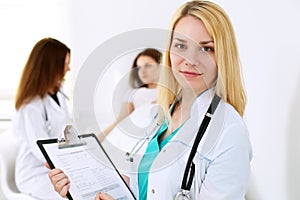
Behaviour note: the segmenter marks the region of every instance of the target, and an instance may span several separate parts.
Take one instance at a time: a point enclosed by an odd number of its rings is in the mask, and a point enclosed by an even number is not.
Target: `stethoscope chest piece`
[[[191,200],[192,199],[189,191],[187,190],[180,189],[182,190],[176,194],[175,199],[176,200]]]
[[[48,134],[51,132],[51,124],[48,119],[45,123],[45,129]]]

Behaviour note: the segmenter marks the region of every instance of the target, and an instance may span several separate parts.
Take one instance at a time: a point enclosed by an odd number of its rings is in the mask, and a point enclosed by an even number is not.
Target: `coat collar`
[[[193,103],[191,107],[190,114],[190,118],[188,119],[177,133],[161,151],[156,158],[153,163],[151,170],[158,170],[167,166],[171,164],[177,160],[183,155],[190,151],[191,147],[192,146],[197,133],[201,123],[208,108],[215,93],[213,89],[210,89],[205,91],[198,96]]]

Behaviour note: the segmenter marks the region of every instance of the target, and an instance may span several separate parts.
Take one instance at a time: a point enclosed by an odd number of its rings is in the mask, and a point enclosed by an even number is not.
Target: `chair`
[[[8,200],[36,200],[36,199],[28,195],[21,193],[18,190],[16,186],[14,177],[15,169],[16,148],[16,144],[14,139],[13,136],[12,131],[8,130],[0,134],[0,179],[1,188],[3,192],[3,196]]]

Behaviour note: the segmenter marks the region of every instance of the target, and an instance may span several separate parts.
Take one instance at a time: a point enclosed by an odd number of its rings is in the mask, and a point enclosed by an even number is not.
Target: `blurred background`
[[[249,190],[248,199],[253,200],[300,200],[300,191],[297,187],[300,181],[300,122],[300,48],[300,28],[297,22],[300,18],[300,2],[295,0],[280,1],[276,0],[267,0],[263,1],[253,0],[238,1],[212,0],[224,8],[230,17],[234,26],[238,42],[248,100],[245,117],[249,130],[253,148],[252,177]],[[154,28],[167,29],[173,13],[185,0],[170,1],[150,0],[129,0],[125,1],[117,0],[108,1],[88,0],[41,0],[0,0],[0,124],[0,134],[11,126],[11,119],[14,113],[14,97],[22,70],[33,46],[37,41],[45,37],[52,37],[62,41],[71,48],[71,72],[66,76],[65,90],[68,96],[72,98],[74,84],[80,68],[93,50],[109,39],[119,34],[136,29],[147,28]],[[135,55],[134,52],[127,55],[120,56],[119,60],[115,61],[115,65],[120,66],[111,75],[113,79],[107,79],[107,81],[120,79],[126,72],[130,70],[132,59]],[[112,108],[108,106],[97,112],[109,123],[113,118]],[[101,99],[109,105],[112,99],[111,87],[102,93],[107,97]],[[1,193],[0,188],[0,199],[4,199]]]

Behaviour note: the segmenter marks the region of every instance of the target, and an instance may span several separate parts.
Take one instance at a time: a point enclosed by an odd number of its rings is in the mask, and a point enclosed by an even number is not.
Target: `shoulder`
[[[224,134],[229,136],[232,137],[242,137],[248,140],[249,136],[248,128],[247,127],[244,121],[244,120],[234,108],[230,104],[223,102],[225,105],[224,130]]]
[[[136,92],[147,93],[156,92],[157,90],[157,88],[149,88],[145,87],[141,87],[136,89],[135,88]]]
[[[138,95],[141,96],[145,98],[148,98],[152,100],[154,99],[152,98],[157,99],[157,95],[158,93],[157,88],[140,88],[140,90],[136,93],[140,94]]]
[[[142,87],[140,88],[134,89],[131,91],[131,95],[129,95],[133,98],[151,98],[151,97],[156,95],[157,93],[157,89],[155,88],[150,88]]]
[[[218,131],[217,135],[218,135],[215,139],[214,145],[209,148],[211,153],[215,154],[221,154],[227,151],[232,151],[248,154],[251,158],[252,152],[251,144],[250,142],[248,129],[245,124],[243,119],[235,109],[229,104],[221,100],[219,106],[220,106],[219,110],[215,110],[217,115],[215,120],[212,120],[213,125],[211,125],[212,129],[217,127]],[[208,133],[207,138],[209,139],[210,135]],[[213,130],[210,131],[213,132]]]
[[[22,106],[19,110],[17,110],[13,117],[13,122],[14,124],[19,122],[20,120],[22,121],[26,120],[30,120],[34,118],[36,117],[34,116],[42,116],[44,111],[43,110],[43,101],[40,97],[36,97],[27,104]]]
[[[35,97],[35,98],[25,105],[20,108],[20,112],[21,111],[33,110],[42,108],[43,104],[43,99],[39,97]]]
[[[247,141],[249,140],[249,134],[248,129],[243,119],[235,109],[229,104],[222,101],[221,104],[224,104],[225,111],[224,120],[223,137],[230,138],[232,137],[233,142],[234,141],[238,139],[238,138],[243,139]]]
[[[147,92],[148,89],[145,87],[142,87],[134,89],[133,90],[132,92],[135,94],[138,93],[143,93]]]
[[[25,115],[25,114],[27,115],[37,113],[42,113],[43,109],[43,101],[45,100],[39,97],[36,97],[27,104],[21,107],[16,113],[18,115]]]

